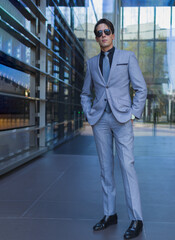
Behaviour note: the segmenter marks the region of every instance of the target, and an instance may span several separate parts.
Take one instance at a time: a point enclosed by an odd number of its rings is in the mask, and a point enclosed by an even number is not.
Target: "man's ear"
[[[96,37],[95,36],[96,42],[99,42],[98,38]]]
[[[112,35],[112,40],[116,39],[115,38],[115,35],[113,33]]]

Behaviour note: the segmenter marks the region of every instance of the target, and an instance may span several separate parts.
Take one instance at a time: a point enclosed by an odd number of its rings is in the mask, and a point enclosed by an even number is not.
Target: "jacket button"
[[[104,101],[107,101],[107,99],[104,99]]]
[[[109,88],[107,85],[106,88]]]

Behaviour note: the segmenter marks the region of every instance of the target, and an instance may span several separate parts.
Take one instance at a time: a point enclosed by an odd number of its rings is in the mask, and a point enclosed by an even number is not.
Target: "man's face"
[[[107,51],[113,47],[113,41],[115,36],[114,35],[106,24],[99,24],[96,29],[96,32],[101,31],[102,31],[102,35],[100,37],[96,36],[96,40],[99,44],[101,48],[103,51]],[[106,29],[110,30],[110,35],[106,35],[104,31]]]

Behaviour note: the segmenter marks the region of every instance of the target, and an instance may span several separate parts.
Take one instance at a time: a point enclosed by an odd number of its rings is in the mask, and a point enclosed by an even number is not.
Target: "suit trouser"
[[[121,123],[116,120],[112,113],[107,113],[105,111],[100,120],[94,125],[92,127],[96,145],[100,163],[101,171],[101,180],[103,193],[103,197],[104,215],[112,215],[116,213],[116,190],[114,176],[114,168],[113,145],[113,136],[115,141],[118,158],[120,163],[124,187],[127,206],[129,218],[132,220],[142,220],[142,215],[140,197],[139,188],[136,174],[134,166],[134,160],[133,147],[134,143],[133,128],[131,120],[125,123]]]

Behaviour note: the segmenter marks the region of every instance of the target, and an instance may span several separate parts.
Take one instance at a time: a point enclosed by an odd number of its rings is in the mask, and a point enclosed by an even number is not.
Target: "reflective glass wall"
[[[87,40],[90,33],[89,28],[92,19],[96,19],[95,7],[93,1],[77,0],[70,1],[58,0],[8,0],[4,1],[0,1],[0,154],[0,174],[17,166],[31,159],[77,134],[83,125],[83,115],[80,102],[80,95],[84,78],[84,69],[86,54]]]
[[[45,34],[45,25],[46,21],[44,7],[41,3],[40,9],[31,1],[1,1],[0,4],[0,173],[6,171],[6,168],[10,169],[19,165],[20,161],[24,162],[32,156],[33,157],[44,152],[45,151],[45,112],[44,108],[46,100],[44,91],[40,87],[46,80],[46,72],[44,59],[47,46],[45,44],[46,35]],[[42,113],[44,118],[40,118]]]
[[[145,122],[168,123],[175,123],[175,98],[174,100],[175,92],[175,47],[175,6],[168,6],[168,1],[157,1],[151,1],[148,3],[144,1],[121,1],[122,6],[121,9],[121,17],[120,24],[121,28],[120,37],[120,47],[123,49],[134,51],[138,59],[142,71],[148,87],[148,94],[143,119]]]
[[[46,57],[46,67],[48,74],[46,84],[46,96],[47,100],[46,107],[46,140],[47,146],[52,146],[60,143],[74,134],[82,127],[82,112],[80,102],[80,95],[84,77],[84,51],[82,42],[84,41],[85,37],[84,32],[82,35],[81,43],[74,33],[75,19],[81,21],[74,14],[78,8],[82,9],[86,9],[85,4],[83,7],[83,0],[78,5],[72,4],[68,1],[54,1],[50,0],[47,1],[46,14],[48,20],[47,29],[47,45],[49,46]]]

